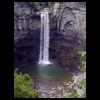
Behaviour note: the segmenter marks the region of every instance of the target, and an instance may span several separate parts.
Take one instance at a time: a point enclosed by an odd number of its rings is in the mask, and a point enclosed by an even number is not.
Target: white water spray
[[[42,10],[41,13],[41,27],[40,40],[40,49],[39,60],[39,64],[50,64],[49,57],[49,11],[46,7],[43,12]]]

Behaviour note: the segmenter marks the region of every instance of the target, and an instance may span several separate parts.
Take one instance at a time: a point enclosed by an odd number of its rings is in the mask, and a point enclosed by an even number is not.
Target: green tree
[[[21,73],[18,74],[17,72],[14,72],[14,98],[37,98],[38,96],[36,90],[34,89],[33,88],[31,84],[31,79],[29,75],[28,74],[24,74],[24,75]]]
[[[86,51],[81,50],[80,48],[76,48],[75,52],[75,56],[79,59],[79,62],[77,62],[77,65],[79,69],[86,69]]]

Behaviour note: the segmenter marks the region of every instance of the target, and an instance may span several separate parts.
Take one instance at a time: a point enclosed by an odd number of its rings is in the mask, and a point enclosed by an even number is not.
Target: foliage
[[[85,93],[81,96],[79,96],[75,90],[73,90],[71,95],[70,95],[66,98],[86,98],[86,93]]]
[[[32,88],[34,87],[31,86],[31,79],[29,75],[28,74],[24,74],[24,75],[21,73],[18,74],[17,72],[14,72],[14,98],[37,98],[38,97],[37,94],[36,90]]]
[[[29,2],[35,9],[36,10],[40,10],[42,8],[46,7],[48,4],[48,8],[49,7],[53,6],[54,2]]]
[[[78,52],[81,54],[80,61],[83,68],[85,66],[86,68],[86,52],[82,51]]]
[[[51,7],[53,6],[55,2],[48,2],[48,6]]]
[[[86,90],[86,79],[85,79],[81,81],[80,83]]]
[[[39,3],[37,2],[30,2],[31,5],[36,9],[38,9],[39,5]]]
[[[86,92],[81,96],[78,95],[76,91],[77,90],[73,90],[70,95],[69,95],[64,98],[86,98]]]
[[[79,59],[78,65],[77,63],[79,69],[82,68],[86,68],[86,51],[84,51],[79,48],[78,47],[75,51],[75,54]]]
[[[69,95],[64,98],[86,98],[86,92],[85,93],[81,96],[78,95],[75,89],[73,90],[72,90],[70,95]],[[80,81],[80,84],[84,87],[85,91],[86,91],[86,80],[85,78],[84,80]]]

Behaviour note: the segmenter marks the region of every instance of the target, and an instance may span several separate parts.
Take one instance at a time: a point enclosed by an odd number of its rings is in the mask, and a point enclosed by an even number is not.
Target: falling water
[[[50,64],[49,57],[49,15],[48,11],[49,11],[46,7],[43,12],[42,10],[41,13],[41,27],[40,40],[40,49],[39,60],[39,64]]]

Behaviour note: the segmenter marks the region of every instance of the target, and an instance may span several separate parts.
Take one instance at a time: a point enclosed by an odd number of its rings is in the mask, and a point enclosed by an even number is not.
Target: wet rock
[[[84,93],[85,92],[84,87],[78,84],[78,86],[77,84],[74,88],[79,96],[82,96]]]

